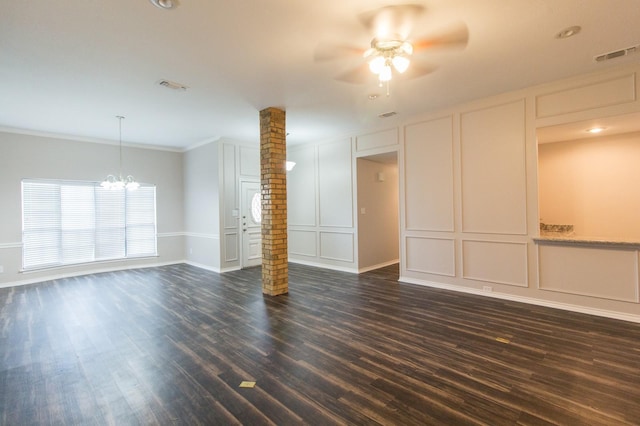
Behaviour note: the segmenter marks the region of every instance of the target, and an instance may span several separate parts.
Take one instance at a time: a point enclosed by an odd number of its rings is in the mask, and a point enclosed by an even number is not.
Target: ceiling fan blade
[[[426,10],[425,6],[417,4],[405,4],[401,5],[392,5],[383,7],[367,12],[362,13],[358,16],[360,21],[369,32],[379,38],[388,37],[394,34],[400,34],[403,38],[408,36],[413,26],[415,19]]]
[[[467,45],[469,37],[469,32],[467,26],[462,22],[458,22],[448,26],[442,30],[428,37],[416,40],[411,42],[415,51],[443,47],[458,47],[463,48]]]
[[[438,67],[434,65],[428,64],[430,65],[420,65],[412,62],[409,67],[404,73],[400,74],[394,74],[394,79],[396,76],[400,79],[411,79],[421,77],[425,75],[429,74],[435,71]]]
[[[314,62],[322,62],[345,58],[346,57],[363,57],[365,49],[348,45],[326,43],[322,43],[317,46],[314,52]]]
[[[369,79],[373,79],[377,78],[369,70],[368,64],[364,63],[354,68],[342,73],[335,77],[337,80],[349,83],[356,84],[362,84],[366,83]]]

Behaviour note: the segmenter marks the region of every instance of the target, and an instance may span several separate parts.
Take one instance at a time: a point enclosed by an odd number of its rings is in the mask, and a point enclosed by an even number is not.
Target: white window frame
[[[156,186],[142,183],[136,190],[102,188],[98,182],[39,179],[22,179],[22,270],[27,271],[98,262],[157,256]]]

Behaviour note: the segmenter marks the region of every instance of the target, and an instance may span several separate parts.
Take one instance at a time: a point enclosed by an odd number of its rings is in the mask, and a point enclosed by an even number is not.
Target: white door
[[[243,181],[241,184],[241,221],[240,223],[242,231],[242,268],[260,265],[262,257],[261,232],[261,205],[260,182],[249,182]]]

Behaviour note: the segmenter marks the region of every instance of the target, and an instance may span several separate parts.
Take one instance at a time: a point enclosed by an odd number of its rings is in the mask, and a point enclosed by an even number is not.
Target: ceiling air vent
[[[167,80],[161,80],[157,83],[161,86],[174,90],[182,91],[186,91],[188,87],[182,84]]]
[[[640,45],[630,47],[614,51],[599,55],[594,58],[596,62],[602,62],[607,60],[614,59],[619,57],[626,56],[639,51],[640,49]]]
[[[397,112],[393,111],[389,111],[391,112],[386,112],[379,115],[378,117],[381,118],[388,118],[393,116],[397,114]]]

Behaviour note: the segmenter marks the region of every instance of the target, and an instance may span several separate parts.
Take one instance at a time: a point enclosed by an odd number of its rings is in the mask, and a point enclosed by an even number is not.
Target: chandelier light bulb
[[[393,65],[396,70],[400,73],[404,73],[408,68],[410,63],[410,61],[407,57],[403,56],[395,56],[392,60]]]
[[[376,74],[380,74],[385,66],[385,59],[381,56],[375,56],[369,63],[369,67],[372,73]]]

